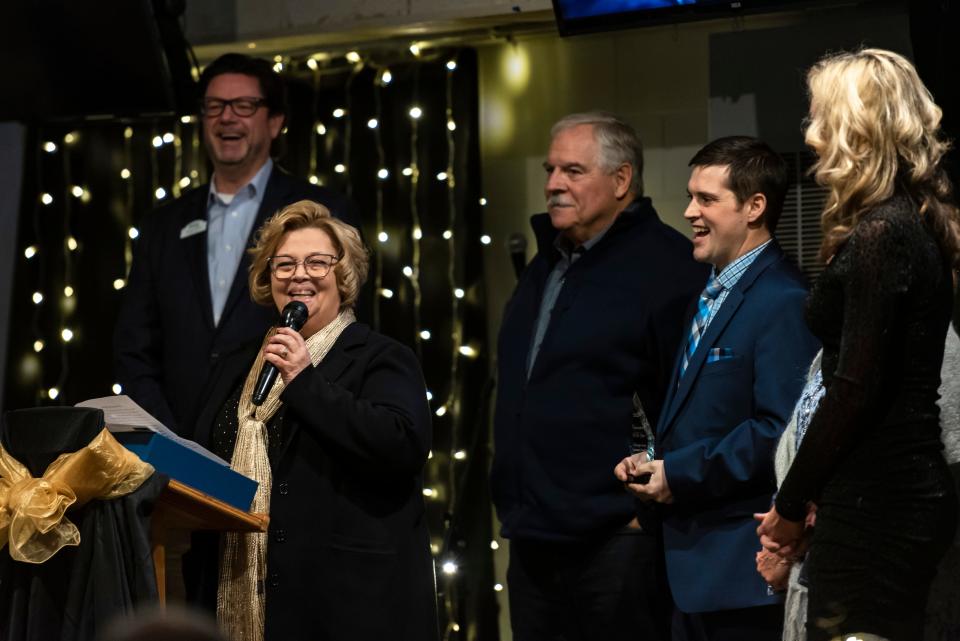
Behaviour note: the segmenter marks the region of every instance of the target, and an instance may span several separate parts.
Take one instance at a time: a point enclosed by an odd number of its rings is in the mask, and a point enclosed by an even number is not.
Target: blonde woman
[[[433,570],[422,492],[422,471],[431,443],[431,426],[423,377],[413,351],[355,321],[353,307],[368,270],[368,256],[356,229],[332,217],[325,206],[302,200],[284,209],[264,223],[252,254],[249,288],[254,301],[281,310],[294,300],[307,306],[307,320],[299,331],[281,326],[245,351],[221,355],[216,387],[207,393],[208,407],[198,429],[209,430],[211,449],[260,483],[252,510],[270,514],[268,534],[226,534],[221,546],[217,595],[218,622],[231,639],[256,640],[319,639],[326,641],[430,641],[438,638]],[[280,376],[262,404],[256,407],[250,400],[257,376],[266,361],[277,367]]]
[[[796,551],[810,502],[817,505],[815,534],[805,562],[809,593],[807,632],[811,641],[858,633],[876,635],[893,641],[922,639],[924,606],[936,566],[952,537],[957,518],[953,484],[941,452],[936,401],[945,335],[951,315],[951,267],[957,255],[956,210],[948,201],[950,186],[939,164],[947,146],[939,137],[940,112],[909,61],[890,51],[869,49],[827,57],[809,70],[810,120],[805,139],[817,154],[816,179],[830,190],[822,217],[825,238],[821,251],[828,265],[809,296],[807,315],[811,330],[823,341],[822,374],[826,390],[772,508],[758,530],[764,548],[788,557]]]

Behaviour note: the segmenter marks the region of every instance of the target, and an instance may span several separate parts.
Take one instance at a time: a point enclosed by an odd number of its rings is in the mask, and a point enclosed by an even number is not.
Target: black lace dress
[[[823,342],[822,371],[826,392],[776,500],[777,511],[786,519],[803,520],[807,500],[818,504],[815,532],[806,567],[810,593],[807,628],[810,641],[830,639],[842,633],[865,632],[877,634],[893,641],[922,639],[923,617],[927,594],[937,563],[951,541],[957,518],[953,484],[941,451],[937,405],[940,368],[952,303],[950,269],[934,238],[918,214],[915,202],[902,192],[863,217],[849,240],[840,248],[810,294],[807,312],[809,326]]]

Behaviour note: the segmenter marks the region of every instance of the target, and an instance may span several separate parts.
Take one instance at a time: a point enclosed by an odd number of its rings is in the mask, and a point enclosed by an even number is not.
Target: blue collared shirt
[[[710,312],[702,331],[705,332],[716,315],[729,293],[750,266],[763,250],[771,243],[770,239],[757,247],[739,257],[728,265],[717,276],[715,267],[711,269],[710,280],[715,276],[724,288],[715,300],[708,300],[707,304],[710,308]]]
[[[576,247],[561,233],[557,235],[554,245],[560,254],[560,258],[548,276],[545,285],[540,308],[535,327],[535,331],[527,361],[527,379],[529,377],[544,337],[554,307],[564,282],[566,272],[584,253],[594,247],[609,230],[609,226],[590,239]]]
[[[250,182],[230,198],[226,198],[215,190],[215,180],[210,183],[207,211],[207,247],[208,269],[214,324],[218,325],[252,228],[263,199],[263,195],[273,167],[273,161],[269,158]]]

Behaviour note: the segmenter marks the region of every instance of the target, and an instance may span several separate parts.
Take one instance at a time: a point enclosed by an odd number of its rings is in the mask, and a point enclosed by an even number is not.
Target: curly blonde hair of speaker
[[[940,164],[950,145],[939,135],[942,113],[910,62],[901,55],[881,49],[865,49],[826,56],[810,69],[807,79],[811,106],[806,141],[819,157],[812,170],[818,183],[828,188],[829,192],[821,220],[824,233],[821,258],[828,260],[849,237],[860,218],[869,210],[892,196],[899,180],[920,204],[920,213],[935,231],[945,255],[954,263],[959,252],[957,208],[950,203],[951,184]]]
[[[336,278],[341,301],[340,310],[354,307],[361,287],[366,280],[369,267],[369,254],[356,228],[333,217],[327,208],[313,201],[303,200],[287,206],[267,220],[257,233],[255,246],[248,251],[252,258],[248,279],[248,284],[252,299],[258,304],[269,306],[274,304],[272,293],[269,260],[275,253],[288,233],[302,229],[313,228],[323,230],[330,238],[339,258],[333,269]]]

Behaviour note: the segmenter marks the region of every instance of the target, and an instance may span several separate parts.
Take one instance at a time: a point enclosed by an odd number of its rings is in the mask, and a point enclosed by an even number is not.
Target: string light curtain
[[[290,93],[290,114],[281,144],[280,164],[297,175],[349,194],[360,212],[365,240],[373,252],[370,279],[360,306],[360,320],[412,347],[422,362],[434,424],[434,442],[425,472],[425,498],[437,564],[441,627],[444,639],[497,639],[492,559],[498,546],[493,538],[487,485],[489,377],[482,276],[484,249],[492,240],[483,233],[484,202],[480,185],[476,54],[471,50],[418,47],[407,50],[274,57],[274,68],[286,78]],[[199,122],[189,116],[129,121],[104,120],[36,126],[30,129],[15,279],[6,393],[7,407],[71,404],[87,398],[121,392],[112,375],[112,331],[141,217],[158,204],[208,180],[208,164],[202,155]]]

